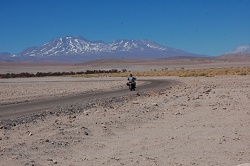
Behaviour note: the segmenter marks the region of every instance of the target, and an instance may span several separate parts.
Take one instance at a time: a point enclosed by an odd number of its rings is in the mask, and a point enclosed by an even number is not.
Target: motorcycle
[[[135,91],[136,85],[135,87],[135,82],[128,82],[127,85],[129,88],[129,90],[133,91],[134,89]]]

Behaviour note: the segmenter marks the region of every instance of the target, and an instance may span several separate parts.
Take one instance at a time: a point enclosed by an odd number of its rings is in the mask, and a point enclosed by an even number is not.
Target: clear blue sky
[[[194,53],[212,55],[219,55],[229,51],[240,45],[250,44],[250,0],[0,0],[0,52],[18,53],[28,47],[35,46],[39,46],[48,42],[54,38],[68,36],[82,36],[89,40],[102,40],[105,42],[110,42],[116,39],[147,39],[158,43],[165,46],[172,47]]]

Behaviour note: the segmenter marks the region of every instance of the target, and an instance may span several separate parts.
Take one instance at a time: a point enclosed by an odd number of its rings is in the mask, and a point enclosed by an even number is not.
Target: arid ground
[[[185,77],[169,76],[141,78],[137,79],[163,79],[176,81],[176,85],[162,87],[154,90],[141,91],[138,84],[137,93],[103,100],[94,100],[87,103],[75,103],[71,105],[46,110],[41,114],[22,117],[15,119],[6,119],[1,121],[0,130],[0,166],[44,165],[89,166],[103,165],[107,166],[118,165],[130,166],[134,165],[149,166],[153,165],[180,166],[233,166],[245,163],[250,163],[250,75],[228,75],[226,76],[202,77]],[[122,88],[127,79],[123,77],[113,78],[106,77],[94,78],[68,77],[46,77],[42,78],[28,78],[0,79],[0,104],[10,104],[23,101],[27,102],[38,99],[51,98],[96,90],[105,91]],[[167,62],[170,64],[159,62],[151,64],[145,62],[130,66],[128,62],[120,64],[120,68],[125,68],[131,71],[142,71],[167,68],[209,68],[230,67],[249,66],[249,62],[196,62]],[[5,64],[5,66],[1,65],[1,73],[21,71],[21,72],[54,71],[76,71],[89,67],[81,64],[65,65],[31,66],[17,64],[10,66]],[[103,62],[98,65],[89,63],[90,67],[94,69],[95,65],[102,69],[117,68],[117,63],[107,65]]]
[[[9,73],[16,73],[27,72],[31,73],[42,72],[53,72],[74,71],[72,72],[91,70],[105,70],[116,69],[120,70],[123,69],[127,69],[127,71],[133,71],[131,72],[140,71],[166,70],[166,68],[169,70],[177,70],[182,68],[189,69],[212,68],[218,68],[241,67],[250,66],[250,60],[245,60],[237,61],[229,60],[221,59],[223,60],[213,59],[181,59],[163,60],[165,59],[159,60],[144,60],[110,59],[104,59],[102,60],[98,60],[85,63],[59,63],[51,62],[47,63],[43,62],[35,62],[37,63],[25,62],[14,63],[8,62],[0,62],[0,74]]]

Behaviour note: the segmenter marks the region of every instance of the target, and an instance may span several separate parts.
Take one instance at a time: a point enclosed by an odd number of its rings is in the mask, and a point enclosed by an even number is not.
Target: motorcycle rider
[[[135,83],[136,77],[134,77],[131,73],[127,78],[129,82],[129,83],[133,83],[135,86],[136,89],[136,81]]]

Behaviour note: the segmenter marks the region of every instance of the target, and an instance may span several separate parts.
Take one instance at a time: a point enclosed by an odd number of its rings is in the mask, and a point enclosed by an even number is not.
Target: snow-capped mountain
[[[129,52],[127,53],[136,52],[157,51],[161,51],[166,50],[166,47],[161,46],[158,44],[144,40],[116,40],[110,43],[105,43],[102,41],[95,41],[93,42],[83,38],[84,37],[62,37],[64,38],[59,38],[55,39],[50,42],[43,45],[39,47],[32,47],[25,50],[21,52],[18,56],[29,56],[40,57],[51,56],[74,55],[78,55],[98,53],[120,53]]]
[[[87,40],[82,37],[65,37],[61,38],[58,38],[54,39],[48,43],[45,44],[39,47],[34,47],[28,48],[21,52],[18,56],[42,57],[51,56],[55,56],[72,55],[88,53],[100,52],[104,49],[106,45],[105,43],[101,41],[97,42],[91,42]]]
[[[116,40],[111,43],[107,45],[107,50],[112,51],[121,51],[130,52],[135,51],[139,52],[144,51],[155,50],[162,51],[166,50],[166,47],[164,47],[156,43],[151,42],[146,40]]]
[[[220,59],[226,59],[236,61],[242,61],[249,60],[250,58],[250,45],[243,45],[238,47],[232,51],[218,57]]]
[[[250,53],[250,45],[243,45],[238,47],[232,51],[226,54],[235,54],[246,53]]]
[[[31,47],[26,49],[20,53],[10,56],[10,59],[16,61],[38,61],[42,60],[51,61],[73,61],[78,62],[107,58],[136,58],[140,59],[145,58],[155,59],[159,58],[180,57],[198,57],[199,55],[194,54],[173,48],[166,47],[150,41],[146,40],[116,40],[110,43],[106,43],[102,41],[90,41],[82,37],[66,36],[67,37],[58,38],[54,39],[47,43],[41,46]]]

